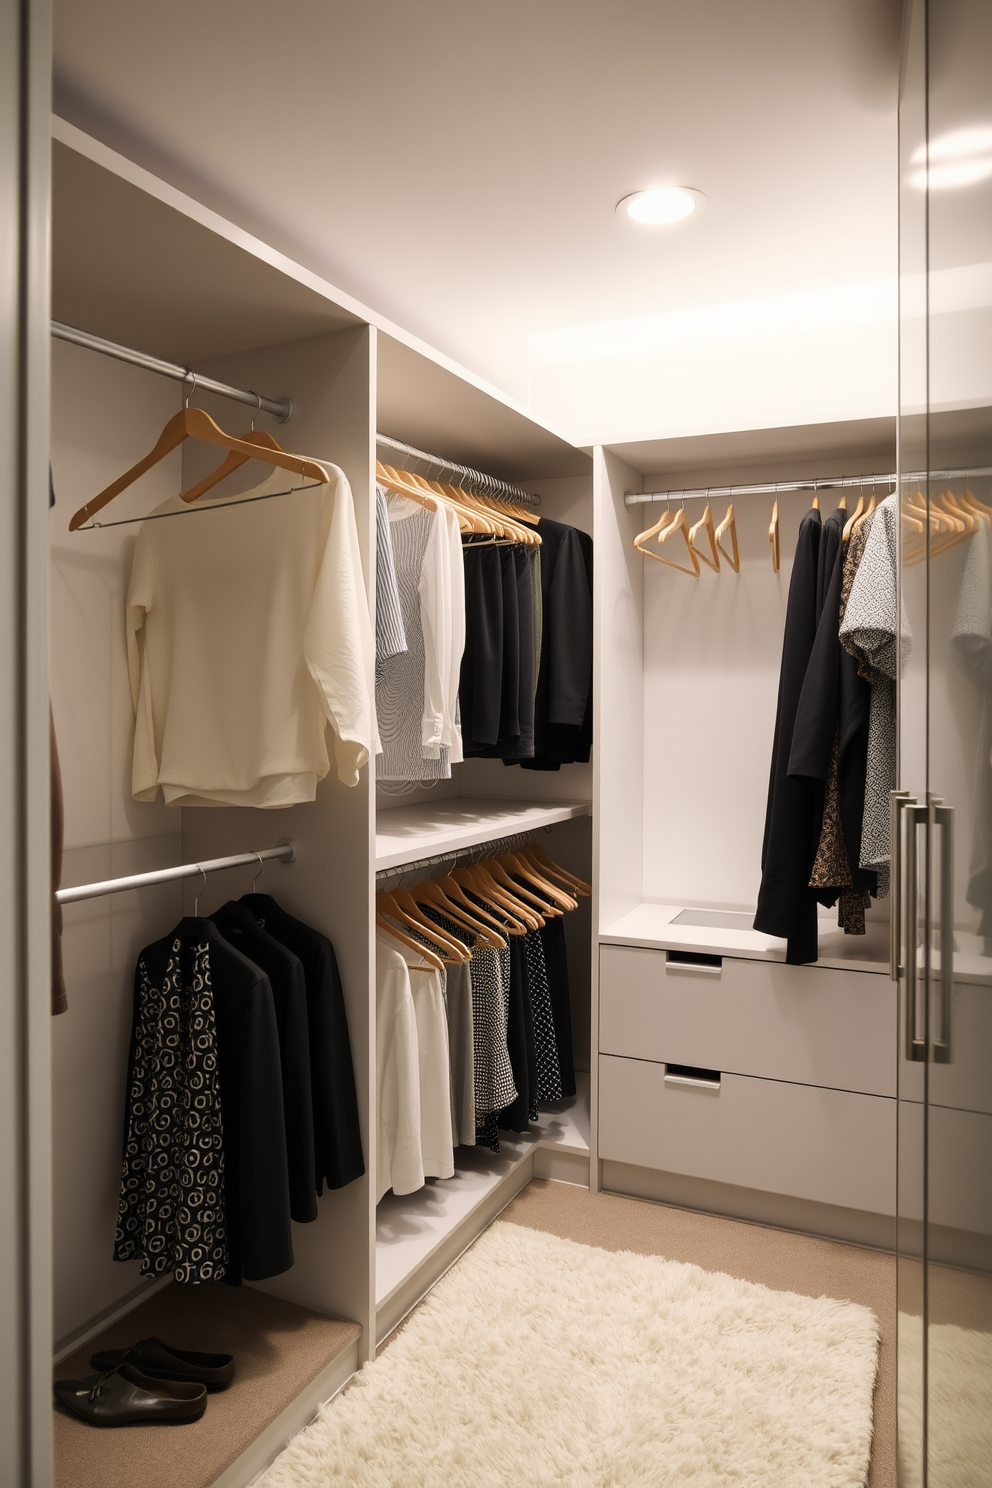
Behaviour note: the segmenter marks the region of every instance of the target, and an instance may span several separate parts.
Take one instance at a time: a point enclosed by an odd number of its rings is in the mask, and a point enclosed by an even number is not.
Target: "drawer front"
[[[600,967],[600,1050],[605,1054],[710,1067],[723,1071],[877,1095],[896,1095],[897,1033],[895,984],[882,975],[724,957],[718,966],[683,964],[667,960],[665,951],[628,947],[602,946]]]
[[[896,1140],[896,1103],[893,1099],[721,1073],[718,1085],[683,1076],[666,1079],[666,1065],[601,1055],[599,1093],[599,1155],[605,1159],[885,1215],[895,1214]]]

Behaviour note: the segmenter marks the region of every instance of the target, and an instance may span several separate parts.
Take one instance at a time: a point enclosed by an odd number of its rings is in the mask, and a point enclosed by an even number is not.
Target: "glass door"
[[[981,1488],[992,1485],[992,5],[988,0],[906,0],[900,100],[900,382],[899,465],[901,614],[898,623],[898,789],[893,798],[893,962],[899,981],[898,1459],[900,1488]]]

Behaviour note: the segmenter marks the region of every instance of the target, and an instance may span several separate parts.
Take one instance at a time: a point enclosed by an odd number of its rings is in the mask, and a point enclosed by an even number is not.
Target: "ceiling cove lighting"
[[[703,192],[680,186],[660,186],[626,195],[617,203],[616,210],[619,215],[628,217],[640,225],[660,225],[673,223],[689,216],[705,199]]]

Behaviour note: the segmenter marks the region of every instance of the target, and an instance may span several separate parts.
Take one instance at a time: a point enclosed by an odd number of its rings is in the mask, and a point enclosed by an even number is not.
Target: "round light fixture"
[[[658,225],[674,223],[690,215],[705,198],[702,193],[693,189],[679,186],[660,186],[626,195],[617,205],[617,212],[642,225]]]

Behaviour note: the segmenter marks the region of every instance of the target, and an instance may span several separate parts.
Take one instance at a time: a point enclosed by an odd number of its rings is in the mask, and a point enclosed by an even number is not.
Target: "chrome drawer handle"
[[[667,951],[665,968],[667,974],[672,974],[720,978],[722,974],[722,957],[714,955],[704,958],[701,954]]]
[[[716,1093],[720,1092],[722,1076],[721,1072],[697,1067],[675,1064],[665,1064],[664,1083],[703,1089]]]

